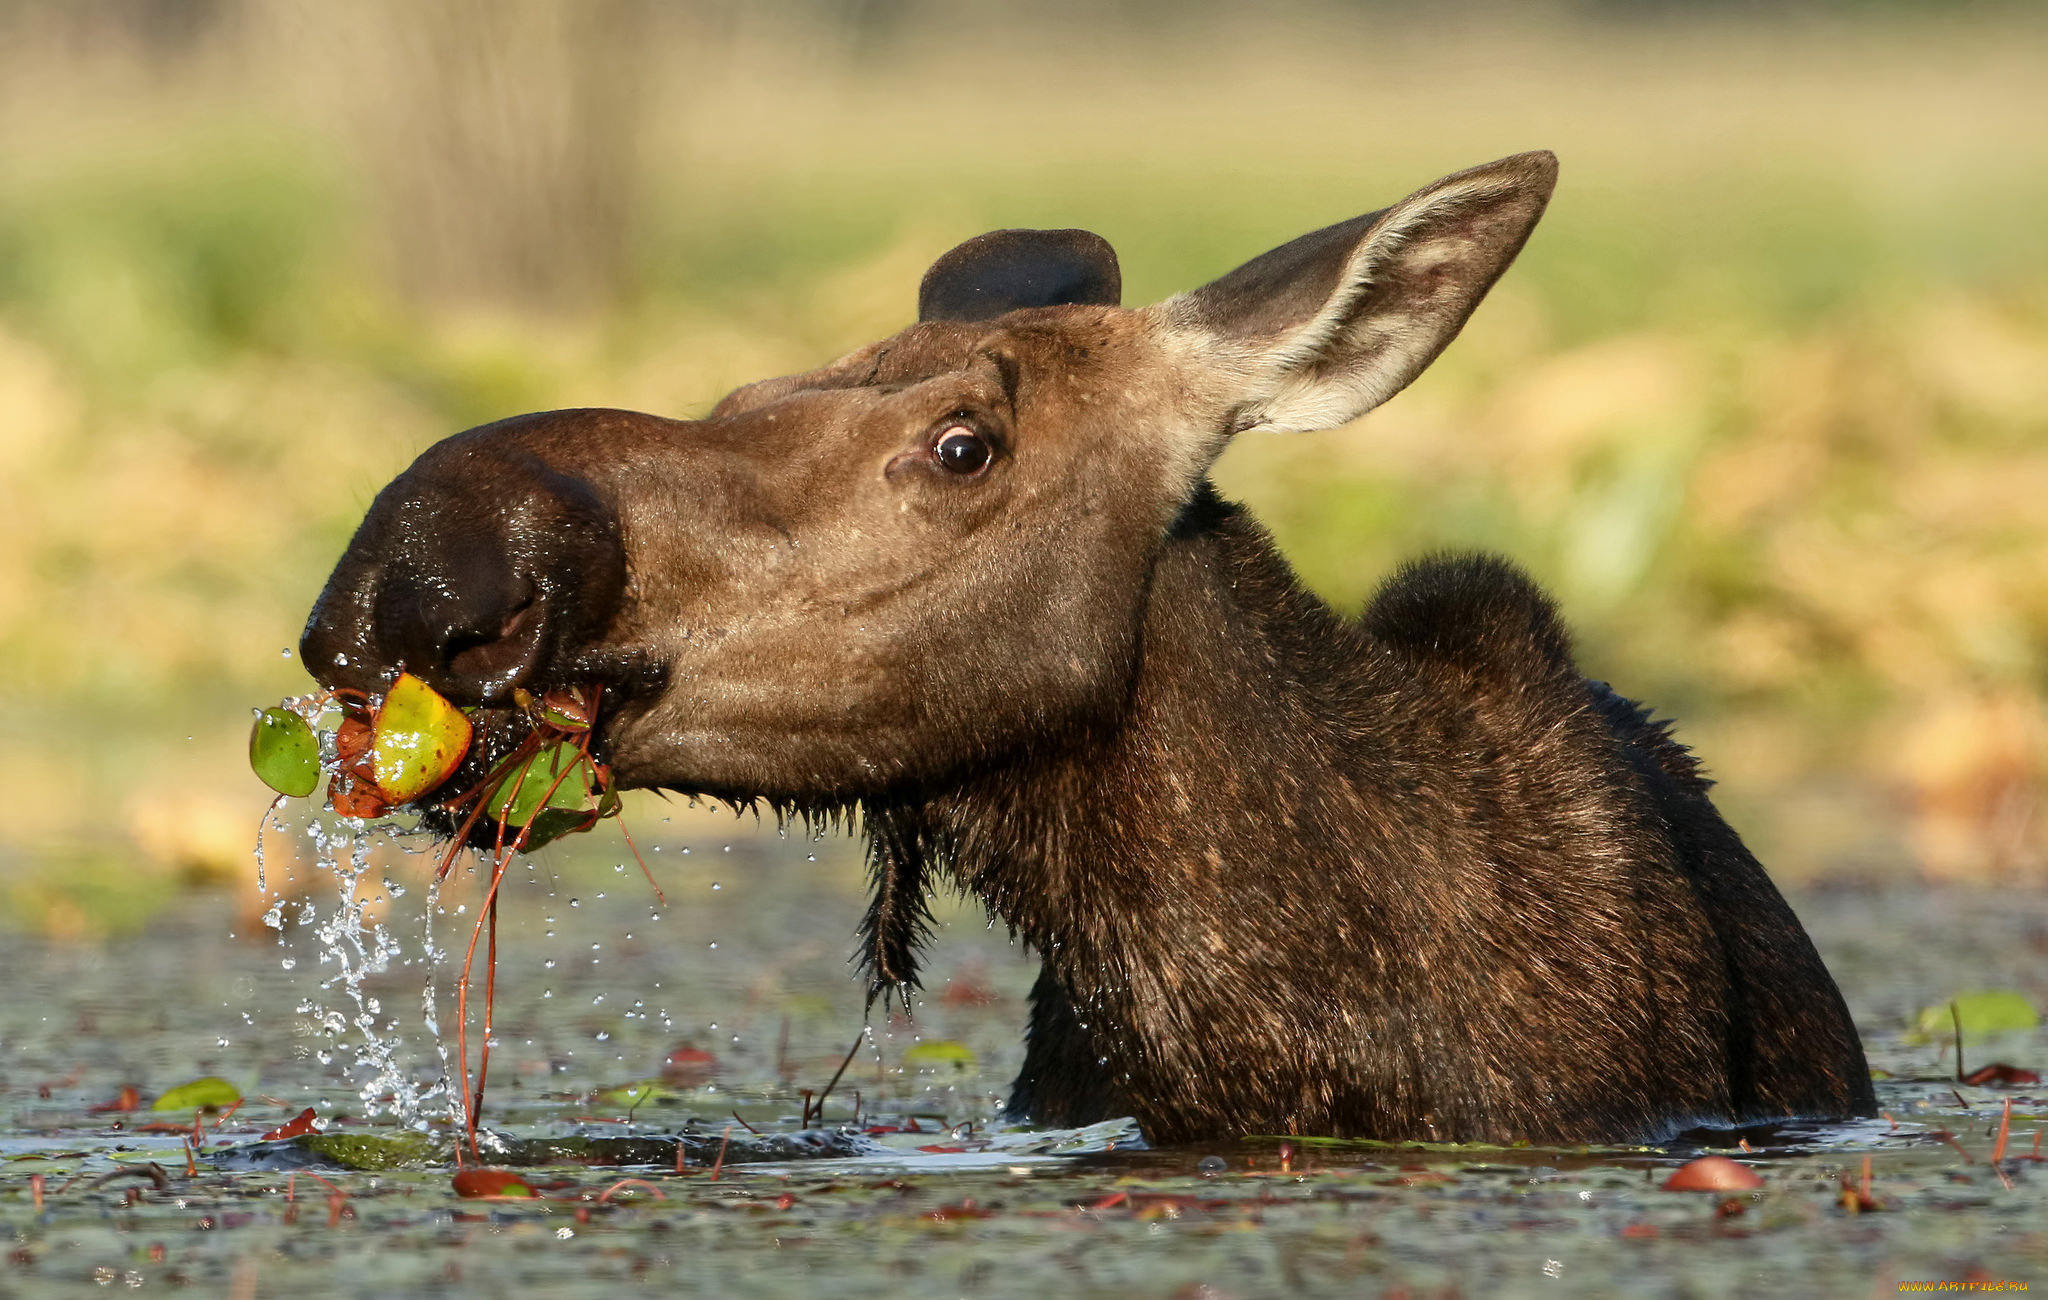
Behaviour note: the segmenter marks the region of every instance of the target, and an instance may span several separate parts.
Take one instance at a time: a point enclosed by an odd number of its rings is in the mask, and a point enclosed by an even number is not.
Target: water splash
[[[367,1116],[389,1114],[403,1124],[420,1129],[452,1114],[448,1049],[439,1026],[437,973],[444,956],[432,928],[438,905],[438,886],[431,886],[415,939],[405,921],[389,920],[371,910],[375,903],[402,893],[404,886],[380,880],[381,894],[363,887],[373,871],[372,851],[381,839],[407,854],[424,854],[424,847],[408,843],[409,833],[389,827],[363,827],[314,815],[305,825],[316,869],[327,877],[332,891],[324,902],[310,896],[299,903],[298,928],[312,931],[323,976],[299,1007],[323,1042],[319,1058],[325,1063],[340,1059]],[[431,1042],[441,1065],[440,1078],[422,1082],[408,1067],[416,1058],[413,1027],[372,990],[369,981],[410,965],[424,970],[419,1027]],[[263,917],[282,934],[282,898]]]
[[[339,1062],[367,1117],[388,1115],[407,1127],[424,1130],[441,1120],[461,1121],[459,1089],[450,1085],[457,1073],[439,1018],[440,968],[447,955],[434,929],[440,909],[440,885],[430,871],[424,909],[382,908],[378,905],[407,896],[408,888],[373,860],[380,845],[427,864],[433,860],[431,838],[416,829],[389,824],[370,825],[334,816],[317,806],[289,801],[306,812],[296,826],[285,817],[283,799],[270,806],[259,828],[256,847],[259,893],[267,904],[260,918],[286,952],[279,967],[289,973],[309,964],[317,978],[297,1002],[301,1035],[318,1041],[309,1051],[322,1065]],[[312,871],[310,880],[273,880],[265,849],[275,850],[276,836],[297,837]],[[284,706],[307,718],[321,738],[323,772],[330,775],[339,767],[331,730],[320,728],[321,715],[334,707],[319,695],[284,700]],[[417,1020],[384,1003],[390,975],[409,968],[422,972]],[[416,1066],[426,1058],[439,1061],[438,1078],[419,1078]],[[312,952],[298,950],[308,935]]]

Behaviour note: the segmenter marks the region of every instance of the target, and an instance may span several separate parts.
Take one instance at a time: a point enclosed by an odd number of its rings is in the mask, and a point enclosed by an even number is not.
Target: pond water
[[[484,1117],[543,1198],[465,1201],[450,1186],[442,1054],[421,1024],[426,869],[380,849],[363,896],[404,953],[362,982],[393,1069],[349,1072],[361,1034],[323,1031],[318,1011],[356,1008],[312,933],[335,908],[331,879],[272,860],[281,929],[263,924],[270,898],[193,894],[139,934],[86,947],[6,934],[0,951],[0,1226],[8,1240],[0,1296],[99,1286],[246,1296],[674,1292],[732,1295],[1619,1295],[1893,1294],[1912,1281],[2048,1283],[2048,1166],[2029,1158],[2048,1119],[2048,1090],[1956,1085],[1952,1046],[1907,1033],[1918,1010],[1970,989],[2009,989],[2048,1002],[2048,900],[2033,894],[1837,888],[1792,899],[1842,985],[1877,1066],[1887,1121],[1748,1135],[1764,1189],[1735,1196],[1661,1191],[1668,1170],[1700,1149],[1610,1151],[1383,1146],[1269,1139],[1168,1150],[1135,1149],[1129,1126],[1045,1135],[988,1125],[1018,1061],[1032,963],[973,907],[946,905],[915,1018],[868,1016],[845,955],[862,906],[862,867],[850,842],[700,820],[638,827],[663,903],[607,828],[514,867],[504,901],[496,1036]],[[425,1123],[429,1159],[369,1170],[256,1138],[310,1105],[330,1134],[383,1140]],[[226,1078],[245,1101],[188,1148],[192,1113],[104,1110],[132,1086],[142,1101],[202,1075]],[[1969,1063],[2048,1067],[2048,1042],[2039,1030],[1966,1045]],[[458,878],[440,898],[436,946],[468,939],[476,883]],[[846,1136],[773,1145],[845,1061],[821,1127]],[[1989,1161],[2009,1101],[2007,1160]],[[435,983],[445,1023],[451,975],[445,960]]]

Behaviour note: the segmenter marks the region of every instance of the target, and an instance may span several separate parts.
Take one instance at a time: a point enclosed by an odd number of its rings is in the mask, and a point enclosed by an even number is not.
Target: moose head
[[[919,322],[818,370],[740,388],[697,423],[608,410],[559,411],[501,421],[439,443],[380,494],[311,615],[303,659],[324,682],[377,690],[402,667],[463,704],[498,704],[517,686],[569,681],[611,684],[601,745],[621,783],[801,805],[851,801],[995,761],[1062,731],[1111,723],[1130,692],[1152,566],[1229,439],[1248,430],[1320,430],[1351,420],[1401,389],[1448,343],[1525,241],[1553,187],[1555,159],[1536,152],[1450,176],[1390,208],[1299,238],[1199,290],[1147,308],[1121,308],[1115,253],[1085,231],[1001,231],[967,242],[935,263],[921,287]]]

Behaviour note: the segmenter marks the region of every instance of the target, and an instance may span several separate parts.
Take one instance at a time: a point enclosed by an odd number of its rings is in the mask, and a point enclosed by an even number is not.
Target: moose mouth
[[[509,847],[536,847],[560,834],[588,828],[617,810],[617,784],[606,761],[600,725],[606,692],[594,685],[550,690],[538,695],[518,689],[511,704],[469,710],[470,744],[461,761],[436,788],[414,803],[424,829],[441,839],[458,840],[468,847],[497,855]]]

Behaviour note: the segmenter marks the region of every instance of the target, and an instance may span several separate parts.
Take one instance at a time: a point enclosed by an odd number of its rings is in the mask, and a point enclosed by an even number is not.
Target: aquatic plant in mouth
[[[310,823],[319,859],[341,883],[341,906],[317,932],[356,1007],[352,1018],[332,1009],[319,1014],[324,1028],[336,1036],[352,1023],[366,1038],[358,1062],[377,1069],[363,1093],[367,1104],[389,1086],[400,1110],[414,1112],[427,1094],[406,1086],[395,1060],[396,1043],[376,1032],[381,1007],[362,990],[362,976],[386,966],[399,949],[384,924],[369,922],[356,886],[368,869],[369,840],[380,832],[398,838],[424,830],[453,831],[431,880],[424,954],[431,970],[442,956],[431,936],[439,889],[465,846],[488,852],[489,878],[457,977],[456,1037],[462,1084],[456,1102],[471,1156],[478,1154],[476,1132],[488,1071],[493,1023],[500,886],[512,857],[617,816],[621,804],[608,769],[590,754],[599,694],[576,686],[544,693],[515,692],[511,734],[524,733],[495,757],[476,753],[480,730],[469,711],[456,707],[418,677],[402,673],[381,697],[339,688],[258,711],[249,741],[251,768],[278,794],[269,816],[288,798],[309,798],[327,776],[325,805],[343,825],[336,833]],[[479,946],[484,946],[483,1034],[473,1083],[469,1068],[468,1027],[472,978]],[[429,1031],[441,1045],[431,977],[423,995]],[[421,824],[403,827],[392,820],[401,810],[421,814]],[[281,900],[265,916],[266,924],[282,929]],[[658,898],[665,902],[643,860],[639,862]]]

